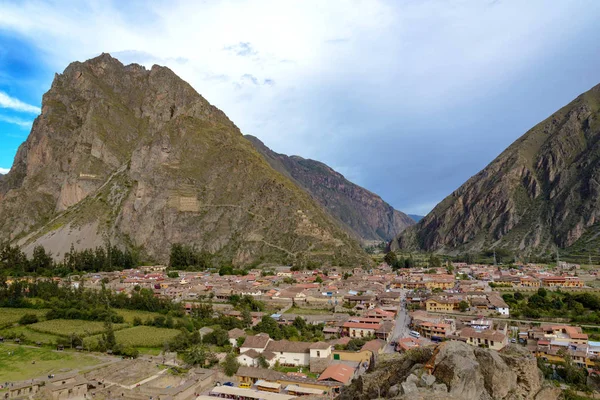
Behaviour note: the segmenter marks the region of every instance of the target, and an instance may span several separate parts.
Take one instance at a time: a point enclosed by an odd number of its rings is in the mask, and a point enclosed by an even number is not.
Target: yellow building
[[[451,312],[459,309],[458,304],[461,302],[457,299],[451,298],[441,298],[437,297],[429,299],[425,302],[427,311],[440,312]]]

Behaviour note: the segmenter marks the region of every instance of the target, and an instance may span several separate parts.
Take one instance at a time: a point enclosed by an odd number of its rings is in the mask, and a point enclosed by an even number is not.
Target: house
[[[356,369],[349,366],[345,364],[332,364],[319,376],[318,381],[333,381],[341,383],[345,385],[349,384],[352,379],[355,375]]]
[[[470,327],[465,327],[460,332],[460,337],[465,340],[468,344],[479,347],[486,347],[496,351],[503,349],[508,343],[508,337],[504,332],[497,330],[476,330]]]
[[[458,298],[450,297],[433,297],[425,301],[426,309],[427,311],[440,312],[451,312],[459,309],[459,305],[460,301]]]
[[[272,341],[268,334],[264,333],[259,333],[261,334],[246,337],[245,341],[240,348],[240,353],[244,353],[249,350],[254,350],[259,353],[262,353],[265,349],[267,347],[268,343]]]
[[[275,341],[271,340],[266,347],[265,351],[275,353],[275,362],[279,362],[280,365],[301,366],[310,366],[310,349],[311,343],[303,342],[293,342],[285,340]]]
[[[495,293],[491,295],[488,295],[488,300],[492,308],[500,314],[506,316],[510,316],[509,307],[505,301],[496,293]]]
[[[347,321],[342,326],[342,334],[351,337],[364,337],[375,336],[376,331],[382,326],[382,323],[367,323],[363,322]]]
[[[237,347],[239,345],[238,344],[237,340],[242,337],[247,337],[246,332],[238,328],[234,328],[229,331],[228,332],[229,341],[233,347]]]
[[[262,356],[271,368],[275,363],[275,354],[268,351],[264,351],[260,353],[253,349],[251,349],[240,354],[237,359],[240,365],[252,367],[261,367],[260,359]]]

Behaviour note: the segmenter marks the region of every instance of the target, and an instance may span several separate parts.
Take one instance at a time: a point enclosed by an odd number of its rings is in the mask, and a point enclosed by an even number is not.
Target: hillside
[[[254,136],[245,136],[263,156],[268,163],[276,170],[287,176],[309,193],[333,216],[345,226],[347,230],[363,240],[389,241],[409,226],[415,222],[405,214],[396,210],[377,195],[349,181],[342,175],[321,162],[296,156],[289,156],[277,153],[268,148],[264,143]]]
[[[597,252],[600,239],[600,84],[580,96],[523,135],[486,167],[440,203],[418,224],[402,233],[392,244],[392,248],[436,250],[446,252],[471,251],[493,248],[506,248],[521,254],[539,254],[553,251],[555,246],[566,249],[572,254],[583,254],[589,251]]]
[[[74,62],[55,78],[49,91],[43,96],[42,113],[34,122],[30,135],[18,150],[11,171],[0,182],[0,241],[9,239],[29,250],[41,243],[58,258],[72,246],[79,249],[102,245],[106,240],[141,251],[149,261],[167,262],[171,243],[192,244],[215,255],[217,260],[231,261],[237,265],[263,261],[299,263],[309,260],[355,265],[366,260],[358,242],[347,234],[312,198],[289,179],[273,169],[244,137],[223,112],[210,104],[189,85],[167,68],[154,65],[150,70],[135,64],[125,66],[107,53],[85,62]]]

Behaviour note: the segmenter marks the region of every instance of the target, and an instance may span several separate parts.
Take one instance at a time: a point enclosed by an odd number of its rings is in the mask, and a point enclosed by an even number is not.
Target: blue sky
[[[594,0],[519,1],[488,0],[305,0],[154,1],[0,2],[0,170],[10,168],[16,149],[26,136],[56,72],[60,73],[72,60],[82,61],[108,51],[125,63],[168,65],[206,98],[227,113],[244,133],[255,135],[276,151],[324,161],[348,178],[380,195],[399,210],[422,215],[491,161],[521,134],[581,93],[600,82],[600,1]]]

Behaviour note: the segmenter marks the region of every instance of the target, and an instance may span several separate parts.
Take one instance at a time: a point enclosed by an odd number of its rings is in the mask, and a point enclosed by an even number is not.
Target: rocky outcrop
[[[521,347],[509,347],[500,352],[474,347],[461,342],[444,342],[435,352],[430,349],[413,350],[403,355],[394,355],[381,361],[375,371],[354,380],[351,385],[344,389],[339,397],[339,400],[387,398],[407,400],[411,399],[435,400],[439,399],[484,400],[498,400],[535,399],[553,400],[558,399],[560,393],[544,383],[541,372],[537,367],[536,359]]]
[[[342,175],[321,162],[296,156],[289,156],[277,153],[268,148],[264,143],[254,136],[244,136],[251,142],[273,168],[287,176],[309,193],[334,217],[350,232],[364,240],[389,241],[409,226],[415,223],[409,216],[395,209],[375,194],[349,181]]]
[[[215,254],[215,260],[230,261],[238,265],[264,261],[291,263],[312,260],[353,265],[367,261],[358,242],[344,231],[311,197],[288,178],[273,169],[244,137],[223,112],[210,104],[189,85],[167,68],[154,66],[149,70],[135,64],[125,66],[106,53],[94,59],[70,64],[61,75],[56,75],[51,88],[43,97],[41,115],[35,120],[29,137],[19,148],[11,170],[0,182],[0,241],[9,240],[31,250],[36,244],[46,244],[57,258],[73,244],[76,248],[99,246],[107,240],[143,252],[147,261],[166,262],[171,244],[176,242],[196,245],[199,249]]]
[[[418,224],[402,233],[392,244],[392,248],[437,250],[445,252],[469,251],[496,248],[507,248],[524,255],[541,253],[552,250],[554,246],[577,249],[592,248],[598,239],[600,210],[600,84],[579,97],[525,134],[486,167],[440,203]]]

